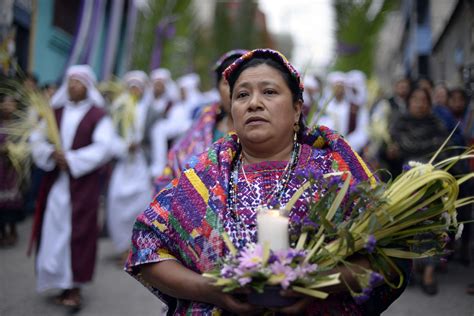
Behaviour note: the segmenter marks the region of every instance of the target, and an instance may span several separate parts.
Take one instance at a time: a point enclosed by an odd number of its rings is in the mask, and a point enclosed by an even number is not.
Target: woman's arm
[[[167,260],[156,263],[146,264],[141,267],[142,277],[153,286],[157,288],[164,293],[170,296],[180,299],[203,302],[217,306],[225,310],[238,314],[252,314],[260,312],[256,307],[250,304],[241,302],[231,295],[225,293],[219,288],[211,284],[211,280],[185,267],[175,260]]]

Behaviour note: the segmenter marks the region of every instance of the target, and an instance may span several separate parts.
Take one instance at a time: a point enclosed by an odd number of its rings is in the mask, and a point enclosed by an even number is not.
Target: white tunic
[[[153,177],[159,176],[162,174],[167,162],[167,155],[169,150],[167,141],[178,138],[186,132],[192,126],[192,120],[190,116],[190,112],[186,109],[186,104],[182,103],[177,103],[172,107],[167,119],[157,121],[152,127],[151,131],[152,153],[152,159],[151,172]]]
[[[323,125],[335,130],[342,135],[356,152],[360,152],[368,141],[368,125],[369,121],[368,112],[365,108],[359,108],[357,116],[356,129],[350,133],[348,133],[349,129],[350,105],[346,100],[339,101],[332,99],[326,109],[326,113],[321,117],[318,123],[319,125]]]
[[[131,143],[140,144],[143,138],[147,111],[150,105],[143,102],[137,104],[134,125],[127,134],[126,139],[124,139],[115,134],[114,149],[114,155],[118,160],[114,167],[109,184],[107,202],[107,228],[115,247],[118,252],[123,252],[130,248],[133,225],[137,216],[143,212],[152,199],[152,188],[151,177],[146,158],[145,153],[140,146],[134,153],[128,152],[128,148]]]
[[[74,287],[71,265],[71,256],[70,241],[72,229],[71,217],[72,209],[69,185],[69,175],[62,170],[53,185],[47,199],[42,228],[41,241],[36,262],[37,284],[37,291],[43,291],[49,289],[66,289]],[[112,120],[108,117],[104,117],[97,125],[93,133],[91,144],[76,150],[70,150],[79,124],[92,105],[89,101],[83,101],[77,104],[66,103],[62,114],[60,135],[62,146],[72,177],[77,178],[90,172],[107,162],[111,157],[110,148],[114,133]],[[33,159],[37,166],[46,171],[52,171],[55,167],[55,161],[50,157],[54,150],[54,146],[46,141],[44,130],[36,130],[31,137]]]

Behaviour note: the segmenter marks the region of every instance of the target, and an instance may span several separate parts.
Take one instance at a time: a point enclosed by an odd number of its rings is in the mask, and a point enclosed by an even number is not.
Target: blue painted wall
[[[73,37],[67,33],[53,25],[54,4],[54,0],[42,0],[37,2],[37,12],[35,24],[36,30],[35,29],[34,50],[32,64],[32,71],[38,76],[40,84],[51,82],[58,82],[62,80],[67,62],[72,49]],[[102,68],[105,49],[106,38],[110,17],[110,12],[106,11],[98,30],[100,33],[100,43],[93,54],[91,61],[93,68],[100,81],[99,75]],[[126,57],[122,54],[124,42],[123,34],[124,28],[122,24],[122,35],[118,43],[119,47],[117,54],[116,62],[113,68],[114,72],[122,75],[125,70],[120,67],[123,63],[121,60]]]
[[[72,43],[72,36],[58,28],[53,26],[53,20],[54,4],[53,0],[43,0],[37,2],[36,31],[34,45],[33,71],[38,77],[41,85],[48,82],[55,82],[62,79],[64,68],[68,58]]]

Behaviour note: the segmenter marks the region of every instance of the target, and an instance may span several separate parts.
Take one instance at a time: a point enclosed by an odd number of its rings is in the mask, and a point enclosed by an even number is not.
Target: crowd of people
[[[226,52],[213,67],[215,88],[207,92],[200,91],[200,77],[194,73],[187,74],[174,81],[169,70],[162,68],[146,73],[137,69],[126,73],[117,88],[110,83],[98,84],[92,68],[87,65],[76,65],[68,68],[61,86],[47,85],[41,90],[50,104],[59,134],[60,144],[52,143],[46,121],[38,121],[28,138],[28,147],[33,163],[27,180],[16,170],[8,151],[12,140],[5,127],[18,118],[15,113],[23,105],[18,95],[1,91],[0,100],[0,247],[14,247],[19,237],[15,225],[27,215],[34,213],[30,250],[36,253],[37,290],[60,289],[56,303],[79,309],[82,303],[81,286],[93,279],[99,233],[105,229],[113,242],[120,265],[126,261],[126,270],[148,287],[178,315],[199,311],[205,314],[225,310],[239,313],[255,311],[253,307],[214,289],[197,274],[213,266],[223,253],[223,245],[217,239],[220,222],[234,243],[242,245],[255,240],[255,208],[286,203],[299,185],[294,176],[299,169],[332,172],[339,170],[333,159],[349,167],[358,182],[370,177],[366,170],[378,170],[377,176],[385,181],[395,178],[409,161],[427,161],[454,130],[446,154],[462,152],[467,146],[474,144],[474,110],[465,90],[440,83],[435,86],[427,77],[414,81],[403,77],[394,82],[393,95],[376,98],[370,94],[366,77],[360,70],[329,73],[324,79],[308,75],[302,78],[285,57],[275,51],[262,49],[253,51],[237,50]],[[335,313],[339,315],[380,313],[401,294],[382,283],[366,305],[358,305],[340,288],[334,289],[335,296],[323,305],[304,300],[284,312]],[[399,264],[404,273],[419,281],[422,288],[429,296],[437,293],[435,271],[447,269],[440,257],[415,262],[411,273],[407,264]],[[462,263],[468,265],[471,260],[471,225],[466,225],[459,245],[452,243],[451,248]],[[451,171],[457,176],[474,170],[473,159],[456,165]],[[29,76],[22,82],[25,91],[38,90],[34,76]],[[472,219],[472,209],[467,206],[458,211],[460,220]],[[467,196],[473,193],[472,183],[461,186],[461,195]],[[188,248],[196,239],[196,234],[202,237],[191,255]],[[293,220],[304,216],[304,206],[301,202]],[[103,210],[105,219],[103,227],[98,224],[99,213]],[[474,293],[472,284],[467,292]]]

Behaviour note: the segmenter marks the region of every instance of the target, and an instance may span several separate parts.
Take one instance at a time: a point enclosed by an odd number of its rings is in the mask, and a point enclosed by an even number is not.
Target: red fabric
[[[355,104],[351,103],[350,106],[350,112],[348,124],[348,134],[352,133],[357,127],[357,118],[359,110],[359,107]]]

